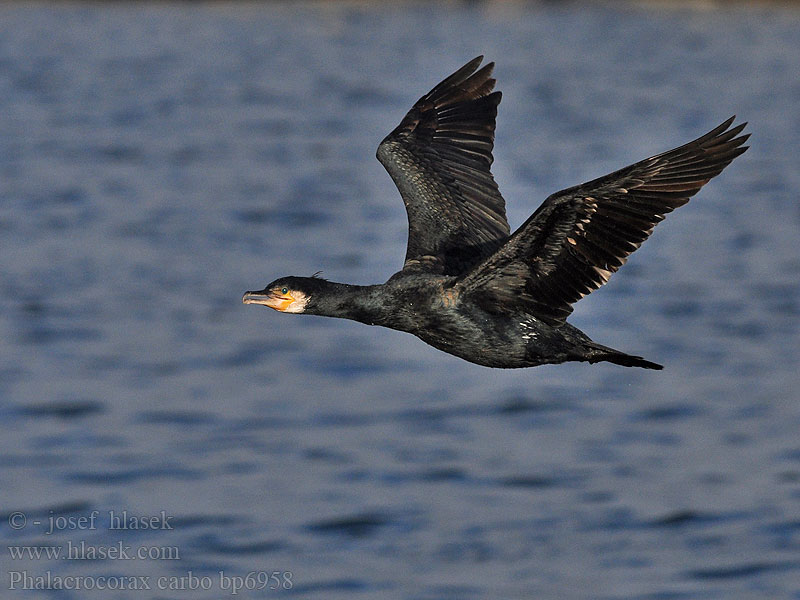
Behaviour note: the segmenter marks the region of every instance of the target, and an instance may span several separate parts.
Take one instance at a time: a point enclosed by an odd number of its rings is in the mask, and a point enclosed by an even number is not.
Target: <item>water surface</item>
[[[800,409],[798,394],[800,119],[800,14],[790,9],[675,10],[497,5],[381,8],[357,5],[11,4],[0,6],[0,493],[3,590],[16,572],[111,582],[140,575],[153,590],[27,591],[29,598],[221,598],[232,594],[228,578],[291,573],[289,590],[240,590],[238,597],[461,599],[479,598],[643,600],[800,598]],[[598,341],[666,365],[662,372],[576,364],[515,371],[487,370],[445,355],[402,333],[337,320],[292,317],[241,304],[241,294],[284,274],[312,275],[363,284],[383,281],[402,265],[407,221],[397,191],[373,156],[378,142],[432,84],[479,53],[496,61],[501,102],[494,169],[514,228],[549,194],[690,140],[735,114],[751,122],[752,148],[686,206],[672,215],[605,288],[579,303],[571,320]],[[14,558],[6,547],[75,545],[157,549],[143,559]],[[112,513],[171,518],[150,529],[112,530]],[[191,576],[211,580],[211,590],[191,589]],[[156,552],[177,547],[178,560]]]

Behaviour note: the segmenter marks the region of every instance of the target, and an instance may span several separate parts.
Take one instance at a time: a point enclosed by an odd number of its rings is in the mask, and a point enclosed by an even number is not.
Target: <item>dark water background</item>
[[[233,598],[224,578],[291,572],[291,590],[241,591],[236,597],[451,599],[505,598],[637,600],[800,598],[800,417],[798,319],[800,312],[800,11],[768,6],[705,10],[499,4],[380,7],[365,5],[17,4],[0,4],[0,554],[3,598]],[[419,96],[445,75],[481,52],[494,61],[502,92],[494,172],[507,200],[512,228],[521,223],[546,195],[694,138],[735,113],[751,123],[752,147],[694,200],[669,218],[608,286],[578,304],[572,321],[601,342],[665,364],[662,373],[586,364],[503,372],[477,367],[433,350],[409,335],[342,321],[293,317],[240,303],[241,294],[280,275],[323,273],[330,279],[360,283],[381,282],[401,266],[406,232],[405,214],[396,191],[373,155],[377,144]],[[10,591],[12,572],[85,577],[96,586],[142,574],[153,591]],[[137,560],[14,559],[8,547],[81,544],[90,547],[128,546],[156,553]],[[172,517],[153,530],[112,531],[109,512]],[[159,578],[189,575],[213,581],[210,590],[159,591]],[[159,548],[178,548],[178,561],[158,556]],[[48,534],[50,517],[65,527]]]

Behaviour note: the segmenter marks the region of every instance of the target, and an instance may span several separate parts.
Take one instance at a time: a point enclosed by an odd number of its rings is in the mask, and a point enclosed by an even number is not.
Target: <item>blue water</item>
[[[800,599],[800,284],[800,10],[775,7],[685,10],[481,3],[386,8],[355,4],[9,4],[0,5],[0,552],[3,598],[295,598],[689,600]],[[497,62],[498,88],[502,90],[494,168],[514,228],[549,194],[692,139],[734,114],[750,122],[751,149],[668,220],[605,288],[578,303],[572,321],[598,341],[666,365],[662,372],[576,364],[515,371],[491,370],[465,363],[404,334],[343,321],[291,316],[241,304],[241,295],[281,275],[323,273],[333,281],[381,282],[401,266],[407,229],[402,202],[373,154],[378,142],[431,85],[481,52]],[[59,558],[11,555],[25,547],[63,547]],[[122,512],[148,525],[149,529],[111,529]],[[64,559],[68,547],[83,543],[85,560]],[[42,585],[96,589],[21,591]]]

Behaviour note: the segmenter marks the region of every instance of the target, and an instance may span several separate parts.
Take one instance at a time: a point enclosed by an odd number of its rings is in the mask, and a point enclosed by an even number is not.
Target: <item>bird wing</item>
[[[734,116],[705,135],[680,147],[644,160],[596,180],[552,194],[502,247],[454,284],[459,293],[470,295],[488,311],[506,311],[516,306],[552,325],[562,324],[572,311],[572,304],[601,286],[625,263],[629,255],[643,243],[666,214],[685,203],[735,158],[747,149],[743,144],[750,134],[739,136],[746,123],[731,128]]]
[[[379,145],[377,155],[397,186],[407,210],[409,229],[404,271],[421,270],[445,274],[462,274],[497,249],[510,233],[505,213],[505,203],[490,171],[497,109],[502,93],[492,91],[496,80],[490,77],[494,64],[490,62],[478,70],[483,56],[471,61],[437,85],[417,102],[400,123]]]

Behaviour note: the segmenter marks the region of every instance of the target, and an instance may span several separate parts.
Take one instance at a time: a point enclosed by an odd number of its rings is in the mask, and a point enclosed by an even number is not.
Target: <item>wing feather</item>
[[[505,204],[491,173],[496,113],[502,94],[492,91],[496,82],[491,77],[493,62],[478,68],[484,57],[477,57],[437,85],[414,105],[399,125],[379,145],[377,156],[397,185],[408,213],[409,231],[404,271],[415,269],[453,275],[462,274],[498,248],[510,233],[505,213]]]
[[[683,205],[704,185],[747,149],[743,144],[750,134],[740,135],[746,123],[732,127],[732,117],[708,133],[683,146],[649,158],[601,178],[551,195],[502,247],[454,284],[461,293],[471,295],[488,310],[507,310],[512,306],[527,311],[553,325],[561,324],[571,312],[573,303],[606,283],[610,277],[649,236],[666,214]]]

